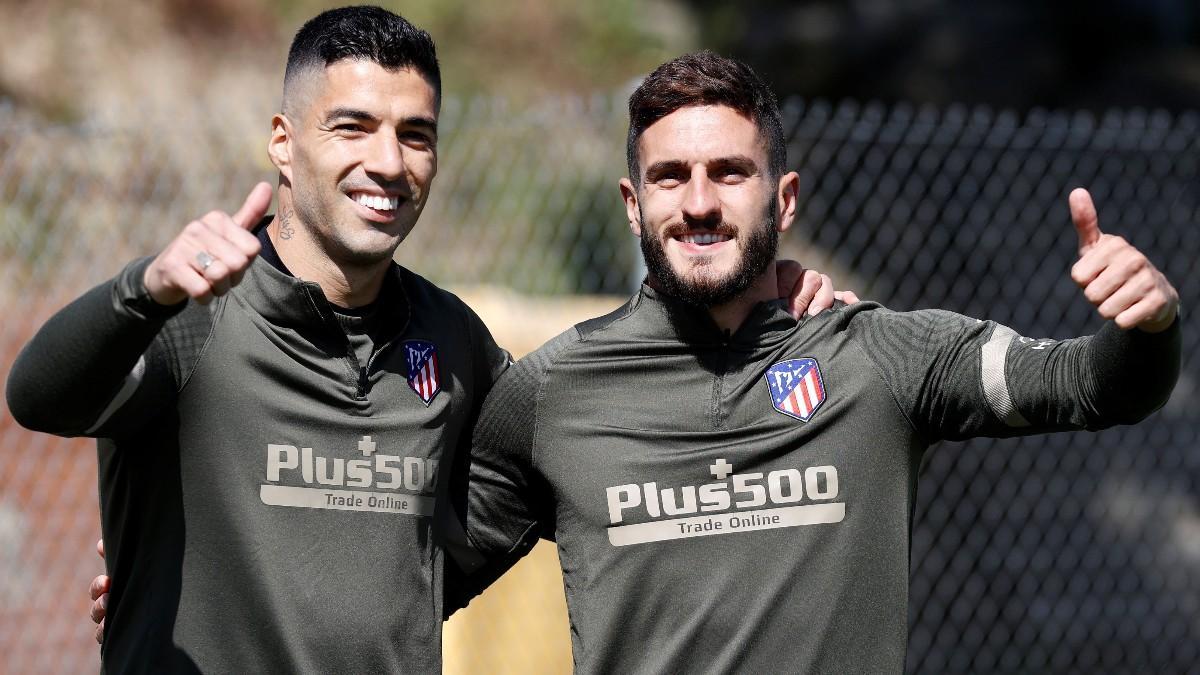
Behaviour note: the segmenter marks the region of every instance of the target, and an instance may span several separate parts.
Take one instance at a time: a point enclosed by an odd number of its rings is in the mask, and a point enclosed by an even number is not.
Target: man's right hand
[[[90,585],[89,594],[92,601],[91,612],[92,621],[97,624],[94,636],[98,644],[103,644],[104,636],[104,623],[110,587],[110,580],[108,576],[101,574],[93,579]],[[105,555],[103,538],[97,541],[97,551],[103,561]]]
[[[776,260],[776,273],[779,297],[787,301],[788,312],[798,321],[807,316],[813,316],[833,307],[835,301],[840,301],[848,305],[857,303],[861,300],[853,291],[835,291],[831,278],[827,275],[805,268],[798,262],[788,259]]]
[[[271,204],[272,190],[270,184],[263,182],[254,187],[239,210],[231,216],[221,211],[214,211],[188,224],[147,267],[143,280],[150,297],[161,306],[175,305],[189,298],[205,303],[226,293],[241,280],[243,274],[260,251],[260,244],[251,231],[266,213]]]

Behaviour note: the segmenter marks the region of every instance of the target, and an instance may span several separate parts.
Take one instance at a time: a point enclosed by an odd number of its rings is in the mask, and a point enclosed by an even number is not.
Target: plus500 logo
[[[802,472],[797,469],[785,469],[762,473],[733,474],[727,481],[674,488],[658,488],[656,482],[620,485],[607,488],[607,505],[611,525],[623,522],[629,509],[638,509],[653,518],[730,510],[730,508],[747,509],[773,504],[777,505],[792,504],[807,498],[812,501],[825,501],[837,499],[839,489],[837,469],[832,466],[809,467]]]
[[[268,444],[266,477],[269,482],[278,483],[285,473],[294,476],[298,473],[303,483],[330,486],[387,489],[402,489],[418,492],[430,492],[435,484],[438,464],[437,460],[379,454],[369,458],[358,459],[328,458],[314,455],[312,447],[298,448],[290,445]]]

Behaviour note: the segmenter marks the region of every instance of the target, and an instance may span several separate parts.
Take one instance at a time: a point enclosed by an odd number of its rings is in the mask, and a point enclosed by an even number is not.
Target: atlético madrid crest
[[[817,362],[814,358],[801,358],[779,362],[768,369],[765,376],[770,392],[773,406],[779,412],[802,421],[808,421],[827,397]]]
[[[440,377],[436,344],[421,340],[408,340],[401,345],[405,353],[408,369],[407,380],[410,387],[421,399],[427,406],[440,391]]]

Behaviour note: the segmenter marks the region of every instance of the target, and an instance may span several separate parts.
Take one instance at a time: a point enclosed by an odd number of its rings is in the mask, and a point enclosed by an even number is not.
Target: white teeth
[[[704,245],[726,241],[730,238],[724,235],[716,234],[685,234],[680,237],[680,240],[685,243]]]
[[[356,202],[367,207],[378,210],[394,210],[398,208],[399,204],[399,197],[387,197],[367,194],[365,193],[355,193],[352,197]]]

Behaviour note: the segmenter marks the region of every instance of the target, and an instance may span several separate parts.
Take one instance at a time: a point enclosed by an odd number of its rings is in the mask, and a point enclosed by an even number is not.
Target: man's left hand
[[[1122,237],[1103,233],[1099,230],[1097,211],[1087,190],[1078,187],[1068,196],[1071,214],[1079,239],[1079,259],[1071,269],[1071,277],[1084,291],[1085,296],[1105,319],[1113,320],[1121,329],[1137,328],[1146,332],[1159,332],[1171,326],[1177,316],[1179,303],[1178,292],[1160,271],[1138,250]]]

